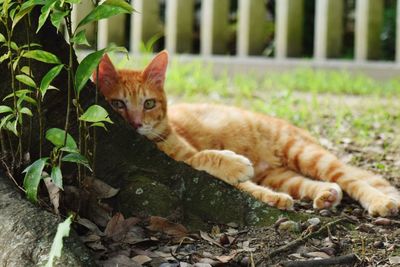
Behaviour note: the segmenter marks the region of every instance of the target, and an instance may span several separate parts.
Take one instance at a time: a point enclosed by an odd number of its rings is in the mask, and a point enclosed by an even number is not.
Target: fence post
[[[304,4],[303,0],[277,0],[276,3],[276,37],[275,42],[276,54],[276,58],[283,58],[295,56],[299,56],[302,50],[303,27]]]
[[[75,29],[79,21],[83,19],[94,7],[92,1],[82,1],[82,2],[78,4],[74,4],[74,8],[73,8],[71,16],[72,24],[72,28]],[[86,30],[86,36],[89,42],[90,43],[94,43],[96,37],[98,36],[95,36],[95,32],[94,23],[90,23],[80,28],[80,30]]]
[[[139,12],[133,12],[131,19],[131,30],[130,37],[131,35],[130,50],[133,53],[140,53],[140,46],[142,42],[146,43],[151,38],[156,35],[162,36],[163,32],[163,27],[159,15],[160,6],[158,0],[133,0],[132,3],[133,8]]]
[[[239,56],[255,55],[260,54],[263,52],[265,40],[267,36],[268,30],[265,26],[266,14],[265,0],[239,0],[239,5],[238,9],[239,17],[237,35],[237,52]]]
[[[229,5],[229,0],[202,0],[201,21],[201,54],[204,56],[208,56],[212,54],[222,54],[226,52],[227,48],[227,41],[229,36],[228,27]]]
[[[356,3],[355,34],[355,59],[359,61],[363,61],[369,59],[379,59],[381,49],[380,48],[381,43],[380,40],[380,34],[383,21],[383,10],[384,4],[383,0],[357,0]]]
[[[314,49],[314,56],[316,60],[323,60],[330,57],[339,57],[342,49],[343,35],[343,0],[316,0],[315,28]]]
[[[167,0],[166,5],[166,49],[172,54],[176,52],[183,53],[190,53],[192,50],[193,33],[194,11],[194,0]]]

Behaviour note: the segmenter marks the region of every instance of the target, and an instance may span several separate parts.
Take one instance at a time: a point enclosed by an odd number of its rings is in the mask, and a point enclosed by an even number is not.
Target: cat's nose
[[[143,126],[141,122],[133,122],[132,124],[135,129],[137,129]]]

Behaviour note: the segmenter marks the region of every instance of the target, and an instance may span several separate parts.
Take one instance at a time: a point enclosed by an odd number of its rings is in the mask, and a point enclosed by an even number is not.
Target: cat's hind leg
[[[377,216],[390,216],[398,213],[400,206],[400,199],[398,190],[389,184],[390,183],[380,176],[372,173],[343,163],[335,156],[318,145],[307,142],[296,141],[292,144],[288,143],[283,150],[283,155],[289,167],[305,175],[319,180],[336,183],[349,195],[360,203],[368,211],[370,215]]]
[[[343,196],[342,191],[338,184],[326,182],[316,181],[303,176],[291,170],[281,167],[283,168],[276,168],[267,170],[257,175],[256,180],[260,185],[267,186],[277,191],[286,193],[296,199],[309,199],[313,200],[313,207],[317,209],[321,209],[334,207],[339,204]]]

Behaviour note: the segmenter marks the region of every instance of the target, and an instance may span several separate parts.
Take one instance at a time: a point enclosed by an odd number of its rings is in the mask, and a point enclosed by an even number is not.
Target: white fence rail
[[[384,78],[396,76],[399,71],[400,61],[400,0],[397,1],[396,33],[395,56],[393,61],[378,62],[381,42],[380,37],[383,20],[383,13],[385,0],[355,0],[354,24],[354,58],[345,60],[338,60],[342,53],[344,28],[343,21],[345,0],[275,0],[275,17],[273,34],[274,50],[273,58],[262,55],[262,51],[265,47],[265,40],[266,0],[237,0],[237,24],[233,31],[236,37],[234,53],[230,55],[228,59],[221,59],[221,55],[228,55],[227,47],[232,40],[230,35],[232,31],[229,22],[231,0],[132,0],[131,4],[137,12],[130,16],[120,16],[100,22],[97,36],[100,49],[112,41],[127,46],[132,54],[141,54],[141,44],[148,42],[155,35],[164,37],[164,47],[172,54],[193,54],[194,22],[199,20],[199,47],[198,56],[211,61],[224,62],[234,68],[236,64],[257,68],[261,65],[282,67],[289,66],[304,65],[322,67],[347,68],[365,70],[373,76],[383,75]],[[305,1],[315,1],[313,55],[306,59],[299,59],[303,50],[303,37],[308,32],[303,32],[304,8]],[[83,1],[87,2],[76,9],[75,18],[82,18],[88,11],[91,1]],[[200,5],[200,12],[196,12],[195,5]],[[93,26],[89,26],[88,33],[93,32]]]

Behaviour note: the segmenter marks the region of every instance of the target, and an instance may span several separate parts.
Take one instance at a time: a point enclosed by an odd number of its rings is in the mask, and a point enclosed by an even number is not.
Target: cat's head
[[[168,64],[168,52],[162,51],[153,58],[143,71],[127,70],[117,70],[106,53],[99,64],[98,85],[100,91],[111,105],[130,125],[136,129],[138,133],[149,137],[159,134],[159,128],[166,124],[167,104],[167,100],[164,91],[164,85],[166,69]],[[96,83],[96,75],[94,74],[93,79]]]

